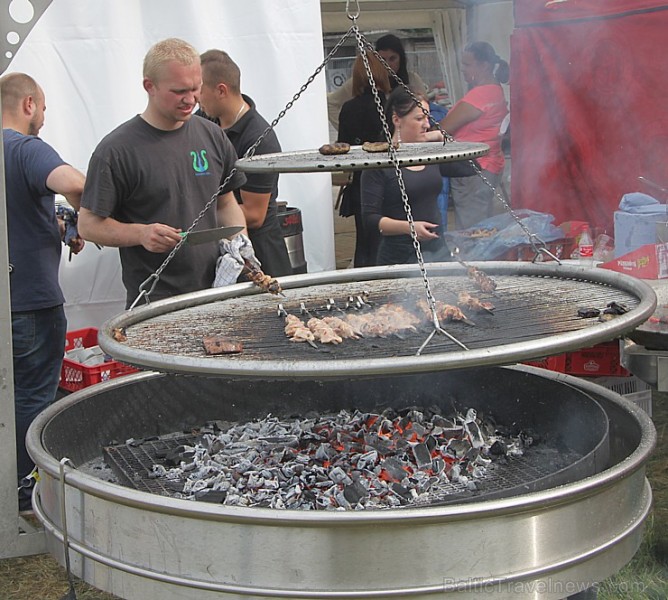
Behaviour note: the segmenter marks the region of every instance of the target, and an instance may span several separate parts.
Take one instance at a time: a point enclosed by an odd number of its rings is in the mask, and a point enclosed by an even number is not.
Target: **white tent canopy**
[[[242,3],[207,0],[95,0],[53,0],[12,59],[7,70],[26,72],[35,78],[45,90],[47,102],[46,123],[40,135],[70,163],[85,173],[91,153],[102,137],[125,120],[143,111],[147,99],[141,84],[143,58],[148,48],[159,39],[176,36],[191,42],[200,52],[214,47],[227,50],[242,70],[242,90],[252,97],[267,120],[275,119],[323,60],[320,8],[318,0],[248,0]],[[65,251],[60,272],[70,329],[95,326],[123,309],[125,294],[121,281],[117,249],[99,249],[90,244],[69,262]],[[302,210],[306,256],[310,272],[334,268],[334,252],[330,177],[325,174],[283,174],[279,184],[279,198]],[[284,150],[288,151],[319,147],[328,138],[324,75],[318,76],[275,128]]]

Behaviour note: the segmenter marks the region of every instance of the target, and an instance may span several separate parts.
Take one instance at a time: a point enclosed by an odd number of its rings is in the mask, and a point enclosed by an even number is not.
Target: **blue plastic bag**
[[[451,250],[458,249],[461,260],[493,260],[500,257],[511,248],[521,245],[530,243],[530,239],[510,213],[503,213],[477,223],[474,227],[465,230],[445,232],[444,237],[446,242]],[[529,231],[537,236],[544,242],[548,242],[563,238],[564,234],[562,230],[553,224],[554,216],[550,214],[533,211],[526,209],[519,209],[514,211]]]

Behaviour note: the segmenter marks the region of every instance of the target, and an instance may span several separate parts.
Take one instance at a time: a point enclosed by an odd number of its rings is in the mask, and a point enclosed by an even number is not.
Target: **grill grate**
[[[225,360],[240,362],[259,360],[285,361],[294,360],[324,361],[333,359],[363,359],[414,355],[432,326],[427,325],[423,330],[389,338],[369,338],[357,340],[345,340],[341,345],[321,345],[317,351],[306,344],[290,343],[283,332],[284,320],[277,315],[278,300],[265,294],[227,299],[176,311],[150,318],[127,328],[127,345],[132,348],[170,355],[205,357],[202,338],[211,334],[242,341],[244,348],[242,354],[225,356]],[[497,276],[497,292],[490,294],[476,291],[471,281],[465,276],[432,277],[431,284],[435,299],[456,305],[458,291],[468,291],[495,305],[494,314],[467,313],[476,326],[455,322],[444,324],[445,329],[471,349],[483,348],[543,338],[557,334],[584,330],[597,323],[596,319],[582,319],[576,315],[580,306],[604,307],[611,301],[623,303],[632,309],[638,306],[639,299],[628,292],[597,283],[545,277]],[[281,302],[289,313],[300,315],[300,303],[304,302],[314,317],[340,313],[327,311],[325,306],[329,298],[333,298],[338,306],[343,307],[350,295],[357,296],[366,290],[376,306],[388,303],[399,303],[409,306],[424,295],[421,281],[416,279],[390,279],[318,286],[288,290]],[[438,336],[423,350],[425,355],[460,350],[456,344],[443,336]]]

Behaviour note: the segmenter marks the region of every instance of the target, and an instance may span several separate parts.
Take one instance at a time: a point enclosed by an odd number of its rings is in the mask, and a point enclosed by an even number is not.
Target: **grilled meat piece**
[[[390,150],[390,145],[387,141],[375,142],[367,142],[362,143],[362,149],[367,152],[373,153],[382,152],[386,152]],[[399,144],[395,142],[392,146],[396,149],[399,149]]]
[[[463,291],[458,293],[458,303],[460,307],[467,308],[476,312],[487,312],[492,313],[495,307],[492,303],[480,300],[479,298],[473,296],[465,291]]]
[[[350,150],[350,144],[343,142],[334,142],[336,143],[326,144],[320,147],[319,150],[320,154],[327,155],[335,155],[348,153]]]
[[[125,328],[114,328],[112,331],[112,335],[113,339],[119,342],[123,342],[127,341],[127,337],[126,333]]]
[[[243,350],[243,343],[229,340],[216,336],[208,336],[203,338],[203,344],[207,355],[215,355],[241,353]]]

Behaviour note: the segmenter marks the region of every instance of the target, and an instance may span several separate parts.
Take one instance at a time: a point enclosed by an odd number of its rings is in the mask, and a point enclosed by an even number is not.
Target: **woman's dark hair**
[[[376,51],[386,50],[390,50],[398,54],[400,58],[399,64],[399,68],[396,74],[403,82],[406,85],[410,85],[409,77],[407,69],[407,65],[406,54],[402,42],[396,35],[390,34],[386,34],[378,39],[375,44]],[[393,89],[398,85],[397,81],[390,75],[390,82]]]
[[[385,106],[385,118],[391,134],[395,132],[392,117],[394,113],[401,118],[407,115],[416,108],[417,104],[408,92],[401,86],[394,89],[388,97]],[[420,100],[426,100],[423,92],[418,92],[411,89],[414,95]]]
[[[464,52],[468,52],[473,55],[476,61],[483,63],[488,63],[495,78],[500,83],[508,83],[510,74],[508,63],[499,57],[490,43],[486,42],[473,42],[465,46]]]
[[[372,77],[379,91],[385,94],[389,93],[391,89],[389,78],[389,74],[378,58],[370,51],[366,49],[366,53]],[[361,96],[367,91],[372,90],[364,64],[362,56],[358,54],[353,65],[352,81],[353,87],[353,96]]]

